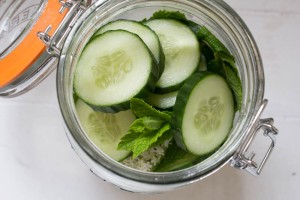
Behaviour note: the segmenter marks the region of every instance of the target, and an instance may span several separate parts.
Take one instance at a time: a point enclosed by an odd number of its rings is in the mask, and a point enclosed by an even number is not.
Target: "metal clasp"
[[[264,100],[262,105],[258,111],[257,114],[254,119],[254,124],[253,128],[251,128],[245,140],[240,147],[233,157],[231,161],[231,166],[232,166],[239,169],[246,170],[250,173],[255,176],[260,175],[262,170],[271,154],[271,153],[275,146],[276,140],[275,135],[279,134],[278,133],[278,130],[273,126],[274,120],[271,118],[263,119],[259,119],[263,111],[266,106],[268,101]],[[257,164],[254,160],[254,158],[256,154],[253,152],[248,156],[246,156],[246,153],[252,143],[254,139],[261,130],[264,136],[269,138],[271,142],[269,147],[265,155],[261,161],[260,160],[260,164]]]
[[[52,26],[51,24],[47,26],[46,30],[38,32],[37,35],[42,42],[47,46],[47,50],[49,54],[55,55],[57,56],[60,54],[63,43],[66,38],[68,34],[71,30],[74,24],[79,17],[86,9],[87,8],[83,5],[83,1],[79,0],[60,0],[61,8],[57,12],[62,13],[66,10],[64,9],[69,9],[68,12],[52,36],[49,35],[49,31],[51,30]],[[91,1],[87,1],[89,2],[88,5]]]

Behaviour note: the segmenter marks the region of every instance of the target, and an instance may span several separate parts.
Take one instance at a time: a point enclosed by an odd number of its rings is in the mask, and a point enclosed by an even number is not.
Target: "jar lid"
[[[60,1],[56,0],[50,0],[48,1],[42,0],[20,1],[10,0],[0,1],[0,44],[1,42],[0,51],[0,89],[8,85],[14,81],[33,65],[38,58],[46,51],[46,45],[38,38],[37,33],[40,31],[44,31],[50,24],[52,28],[48,33],[51,36],[58,27],[64,18],[66,12],[58,12],[62,6]]]

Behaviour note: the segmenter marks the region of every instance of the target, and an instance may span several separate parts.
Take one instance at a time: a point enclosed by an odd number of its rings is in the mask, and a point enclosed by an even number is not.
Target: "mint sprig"
[[[219,74],[223,77],[224,77],[231,89],[232,90],[235,101],[235,108],[236,110],[240,110],[242,105],[242,101],[243,95],[241,79],[240,78],[237,69],[233,60],[225,54],[222,52],[214,52],[215,58],[209,62],[207,66],[209,72],[210,71]]]
[[[235,101],[235,109],[240,111],[242,104],[242,97],[243,93],[242,88],[242,83],[240,78],[238,72],[237,68],[235,64],[235,59],[221,41],[206,28],[207,27],[202,26],[198,31],[197,36],[203,49],[207,50],[202,52],[208,54],[204,56],[210,59],[207,59],[208,62],[207,67],[209,71],[219,74],[225,78],[233,93]]]
[[[202,27],[198,30],[197,35],[198,40],[204,43],[210,48],[211,48],[213,52],[223,52],[234,61],[234,57],[231,55],[229,51],[221,41],[213,34],[204,26],[200,26]]]
[[[199,30],[201,26],[196,23],[192,21],[188,20],[184,14],[178,11],[170,11],[164,10],[160,10],[154,13],[153,13],[152,17],[149,18],[149,20],[160,19],[173,19],[181,22],[189,26],[195,33]]]
[[[150,20],[157,19],[175,19],[181,21],[187,21],[187,20],[186,16],[182,13],[178,11],[170,11],[164,10],[160,10],[154,13],[153,14],[151,18],[150,16]]]
[[[118,145],[118,150],[125,150],[132,151],[133,154],[132,157],[135,158],[139,155],[155,145],[160,144],[167,139],[171,137],[170,135],[171,125],[170,126],[171,117],[170,113],[158,111],[148,104],[141,99],[133,98],[130,102],[131,108],[133,112],[138,118],[132,124],[129,129],[128,133],[123,137]]]
[[[171,115],[169,112],[165,112],[157,110],[147,103],[141,99],[137,98],[132,98],[130,102],[130,105],[133,112],[136,116],[140,118],[148,116],[161,119],[165,121],[170,122],[171,120]]]

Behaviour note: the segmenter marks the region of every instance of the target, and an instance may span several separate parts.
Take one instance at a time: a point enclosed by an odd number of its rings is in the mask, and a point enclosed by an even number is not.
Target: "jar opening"
[[[252,37],[246,26],[234,11],[227,5],[223,2],[217,1],[182,1],[178,0],[172,1],[153,1],[135,0],[133,1],[112,1],[98,2],[85,12],[74,27],[69,36],[63,50],[58,71],[58,96],[60,105],[68,130],[68,134],[75,146],[80,149],[75,149],[79,155],[93,170],[97,175],[116,184],[126,188],[124,181],[133,185],[137,182],[153,185],[158,189],[161,184],[166,185],[179,185],[193,182],[199,180],[215,171],[228,162],[239,145],[253,119],[255,113],[262,102],[264,82],[262,65],[258,50]],[[73,97],[73,92],[74,70],[80,54],[87,42],[99,27],[110,21],[118,19],[125,19],[142,20],[150,16],[154,12],[162,9],[174,11],[179,11],[185,14],[187,18],[201,25],[207,26],[227,47],[235,57],[244,89],[242,110],[238,114],[235,119],[234,125],[227,140],[218,151],[205,160],[198,164],[189,168],[177,171],[163,173],[143,172],[131,169],[120,164],[109,158],[96,148],[83,132],[76,114]]]

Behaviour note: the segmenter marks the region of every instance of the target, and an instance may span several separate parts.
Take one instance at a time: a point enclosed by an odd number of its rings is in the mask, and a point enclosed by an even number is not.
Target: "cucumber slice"
[[[149,95],[145,100],[146,102],[155,107],[161,109],[166,110],[172,108],[174,106],[178,92],[179,91],[174,91],[176,92],[172,92],[164,94],[157,94],[153,93],[149,94]]]
[[[76,108],[77,114],[84,131],[88,137],[94,144],[96,146],[105,153],[113,159],[117,161],[121,161],[122,160],[129,155],[130,151],[118,150],[117,149],[118,144],[121,138],[126,134],[129,128],[132,123],[136,118],[134,114],[129,110],[120,112],[115,114],[99,112],[95,111],[80,99],[78,99],[76,103]]]
[[[218,148],[224,141],[232,127],[234,116],[234,104],[233,95],[230,88],[224,79],[224,78],[218,75],[207,72],[197,72],[189,78],[179,91],[176,102],[173,109],[174,119],[173,126],[179,130],[181,134],[177,134],[176,141],[178,145],[185,148],[190,152],[196,155],[204,155],[209,153]]]
[[[143,97],[145,93],[152,92],[159,77],[158,68],[150,51],[143,41],[136,35],[123,30],[116,30],[114,31],[108,31],[96,37],[87,44],[80,57],[75,71],[74,80],[74,90],[79,97],[94,108],[106,112],[116,112],[130,108],[129,102],[132,97]]]
[[[157,62],[160,69],[160,73],[161,75],[164,69],[164,54],[159,40],[158,37],[155,32],[148,27],[140,23],[135,21],[127,20],[119,19],[121,20],[114,21],[107,24],[102,27],[95,33],[93,37],[94,37],[107,31],[112,30],[125,30],[132,33],[137,34],[145,43],[151,51]]]
[[[165,56],[165,68],[163,73],[157,83],[157,92],[164,93],[177,90],[188,77],[197,70],[199,65],[200,59],[200,46],[196,36],[192,30],[186,25],[178,21],[171,19],[157,19],[155,20],[150,20],[144,23],[155,31],[158,36],[162,46]]]

